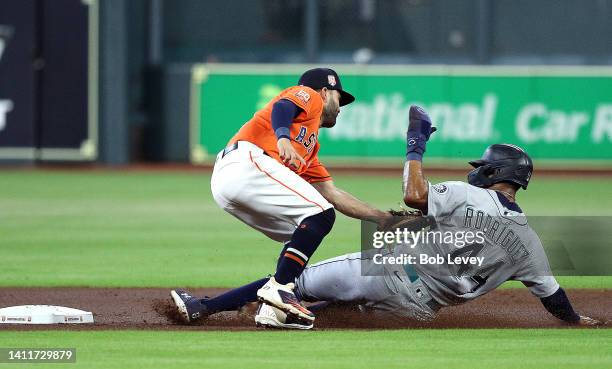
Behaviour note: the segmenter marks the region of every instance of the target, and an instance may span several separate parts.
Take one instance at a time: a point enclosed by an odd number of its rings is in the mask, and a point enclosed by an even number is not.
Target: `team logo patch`
[[[329,85],[333,86],[332,87],[336,85],[337,84],[336,79],[334,75],[328,75],[328,81]]]
[[[437,184],[432,186],[432,188],[437,192],[441,194],[445,193],[448,189],[446,185],[442,184]]]
[[[310,96],[309,93],[304,90],[300,90],[294,94],[299,99],[305,103],[306,103],[310,100]]]

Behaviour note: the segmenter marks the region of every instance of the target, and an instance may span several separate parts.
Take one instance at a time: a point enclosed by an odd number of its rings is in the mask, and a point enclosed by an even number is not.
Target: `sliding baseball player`
[[[571,324],[596,325],[601,323],[576,313],[563,290],[552,275],[546,255],[537,234],[530,227],[524,214],[515,199],[520,188],[527,189],[533,170],[532,161],[525,151],[515,145],[497,144],[488,147],[480,160],[469,162],[475,169],[468,174],[468,182],[445,182],[433,185],[428,182],[423,174],[422,159],[430,135],[435,131],[427,114],[421,108],[413,106],[410,111],[410,120],[407,136],[407,158],[404,170],[404,202],[427,216],[427,232],[432,238],[418,236],[377,253],[354,253],[323,261],[307,268],[297,280],[296,291],[297,297],[307,301],[352,302],[390,316],[427,321],[433,319],[441,308],[464,303],[490,292],[508,280],[520,280],[553,316]],[[305,325],[300,321],[287,320],[272,307],[263,304],[254,320],[261,325],[280,328],[304,329]],[[435,238],[435,234],[455,236]]]

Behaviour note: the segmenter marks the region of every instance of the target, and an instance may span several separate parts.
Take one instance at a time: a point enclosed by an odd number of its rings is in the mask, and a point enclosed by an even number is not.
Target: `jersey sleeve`
[[[466,204],[467,200],[467,188],[468,184],[456,181],[449,181],[436,184],[429,183],[427,215],[437,218],[445,217],[453,214],[456,209]]]
[[[540,298],[544,298],[552,295],[559,289],[559,285],[552,273],[548,260],[541,243],[536,233],[533,230],[531,238],[535,246],[531,248],[532,252],[512,279],[520,281],[528,288],[533,295]]]
[[[296,86],[286,90],[280,97],[280,99],[284,99],[292,102],[306,113],[306,117],[310,117],[314,115],[320,115],[322,108],[322,104],[321,99],[314,90],[308,87],[302,86]]]
[[[333,180],[331,176],[325,167],[318,159],[318,157],[315,157],[311,164],[306,171],[299,175],[309,183],[321,182]]]

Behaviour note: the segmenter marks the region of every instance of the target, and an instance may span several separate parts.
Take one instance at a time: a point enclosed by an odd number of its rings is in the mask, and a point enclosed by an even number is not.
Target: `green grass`
[[[0,171],[0,286],[234,286],[272,272],[280,247],[219,209],[211,198],[208,174],[103,172],[13,171]],[[495,330],[408,330],[386,331],[240,332],[112,331],[0,331],[0,347],[77,347],[77,368],[125,368],[162,367],[166,369],[191,367],[214,368],[386,368],[612,368],[612,330],[504,330]],[[531,215],[612,215],[612,178],[578,180],[538,178],[520,197],[521,206]],[[336,176],[336,184],[381,208],[395,207],[401,198],[400,182],[397,178],[377,177]],[[334,229],[317,253],[313,261],[357,250],[359,243],[359,222],[339,216]],[[560,282],[567,287],[612,288],[612,277],[561,277]],[[54,367],[58,364],[35,364],[35,368]]]
[[[0,286],[234,286],[273,272],[279,245],[240,222],[217,207],[210,194],[208,174],[182,173],[78,172],[44,171],[0,171]],[[526,192],[520,194],[520,203],[528,214],[555,214],[612,215],[612,178],[599,178],[578,180],[537,178]],[[381,208],[396,207],[401,200],[400,179],[387,177],[345,176],[335,177],[337,185]],[[340,215],[333,230],[316,253],[313,261],[359,250],[359,222]],[[560,280],[568,287],[584,287],[603,288],[612,286],[612,279],[607,277],[564,277]],[[447,180],[435,177],[432,181]]]
[[[457,369],[492,368],[569,368],[609,368],[612,364],[612,330],[429,330],[275,332],[163,332],[156,331],[74,332],[47,331],[31,332],[0,332],[0,342],[2,347],[76,347],[78,360],[74,368],[133,368],[162,367],[166,369],[191,367],[206,368],[276,368],[280,367],[301,368],[449,368]],[[37,368],[58,366],[37,364]]]

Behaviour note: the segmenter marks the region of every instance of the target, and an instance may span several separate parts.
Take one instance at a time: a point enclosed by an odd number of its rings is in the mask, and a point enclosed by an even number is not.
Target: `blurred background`
[[[610,170],[612,158],[612,42],[612,0],[147,0],[0,0],[0,162],[25,164],[79,162],[118,165],[147,162],[210,164],[215,154],[256,109],[282,89],[295,83],[300,73],[310,66],[331,66],[339,71],[345,88],[357,96],[357,102],[343,110],[338,126],[321,134],[321,156],[336,164],[401,163],[407,108],[412,102],[424,105],[441,128],[428,154],[432,161],[452,165],[452,160],[478,156],[489,143],[504,141],[525,146],[535,159],[553,167],[559,165]]]

